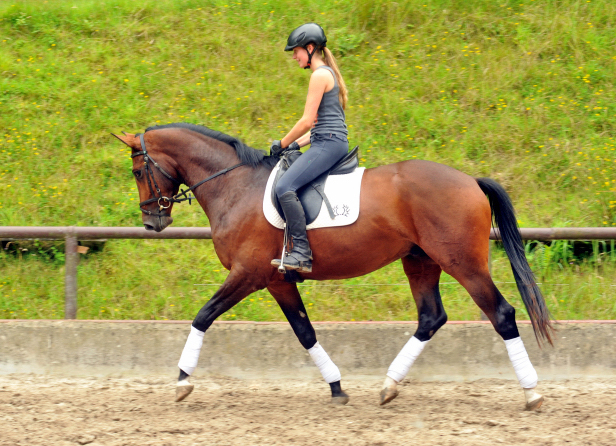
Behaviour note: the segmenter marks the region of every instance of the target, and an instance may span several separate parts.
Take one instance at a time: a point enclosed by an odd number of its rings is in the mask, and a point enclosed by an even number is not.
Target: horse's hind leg
[[[329,357],[321,345],[317,341],[315,331],[309,319],[300,295],[295,284],[283,282],[276,282],[269,285],[268,289],[279,305],[287,318],[294,332],[302,345],[308,352],[319,369],[324,379],[330,386],[332,397],[331,402],[335,404],[345,404],[349,401],[349,397],[341,388],[341,375],[338,368]]]
[[[417,245],[412,251],[410,255],[402,259],[403,267],[409,281],[412,293],[416,303],[418,314],[418,326],[416,332],[402,349],[389,367],[382,391],[380,405],[386,404],[398,395],[397,384],[404,379],[410,368],[425,346],[438,330],[447,320],[447,316],[443,307],[439,290],[439,280],[442,268],[426,255]]]
[[[459,265],[449,273],[464,286],[475,302],[487,316],[498,333],[503,339],[515,372],[526,397],[526,410],[538,409],[543,402],[543,397],[535,391],[538,380],[538,376],[530,361],[529,357],[519,334],[515,318],[515,310],[504,298],[494,283],[486,267],[481,271],[466,271]]]

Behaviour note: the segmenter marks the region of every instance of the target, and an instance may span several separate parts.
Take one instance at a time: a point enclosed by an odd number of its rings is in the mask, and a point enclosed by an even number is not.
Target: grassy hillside
[[[125,0],[53,1],[7,1],[0,4],[0,225],[141,225],[128,154],[108,132],[137,132],[152,124],[182,121],[198,123],[237,136],[255,147],[262,147],[289,130],[303,110],[308,77],[282,50],[290,29],[304,22],[316,20],[324,26],[350,91],[347,114],[351,143],[361,145],[362,165],[370,167],[412,158],[430,159],[456,167],[471,175],[493,177],[506,187],[515,202],[521,226],[616,226],[615,124],[614,103],[616,3],[605,0],[523,1],[350,1],[324,2],[292,1],[243,2],[162,0],[133,2]],[[225,277],[208,242],[166,242],[116,241],[83,259],[80,274],[80,317],[191,318],[210,293],[194,283],[220,283]],[[28,252],[5,251],[0,256],[0,317],[60,317],[63,288],[61,256],[53,256],[58,246],[31,247]],[[309,285],[317,319],[346,318],[399,319],[415,317],[407,287],[373,285],[405,282],[398,264],[386,270],[350,283]],[[615,267],[609,262],[569,266],[566,260],[553,266],[554,284],[569,280],[570,293],[554,285],[553,305],[557,317],[616,317],[616,311],[609,302]],[[451,318],[474,318],[477,311],[457,285],[444,285],[443,295]],[[253,319],[280,319],[280,310],[257,302],[272,300],[261,294],[225,317]],[[198,207],[178,206],[173,213],[178,227],[209,224]],[[577,296],[590,280],[585,272],[601,277],[598,288],[578,298],[591,300],[593,304],[558,304],[562,295]],[[496,272],[498,280],[509,281],[506,264]],[[184,270],[184,265],[199,265],[198,270]],[[170,280],[165,272],[179,269]],[[146,267],[153,276],[139,276]],[[513,287],[506,295],[515,300]]]

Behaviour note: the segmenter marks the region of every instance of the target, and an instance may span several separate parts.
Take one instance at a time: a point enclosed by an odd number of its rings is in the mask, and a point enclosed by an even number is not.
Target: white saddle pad
[[[323,201],[318,217],[311,224],[307,226],[307,230],[319,228],[343,226],[354,223],[357,219],[359,215],[360,194],[361,182],[365,168],[361,167],[349,174],[328,176],[325,186],[325,193],[329,200],[336,218],[332,220],[325,204]],[[267,183],[263,203],[263,211],[268,222],[277,228],[283,229],[285,224],[284,220],[280,217],[275,207],[272,202],[272,188],[275,177],[280,167],[280,161],[272,170]]]

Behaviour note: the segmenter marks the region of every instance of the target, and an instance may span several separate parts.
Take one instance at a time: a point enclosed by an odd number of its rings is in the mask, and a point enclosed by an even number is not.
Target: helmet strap
[[[311,65],[311,61],[312,57],[316,51],[317,49],[316,45],[313,45],[314,48],[313,49],[312,53],[309,51],[307,46],[303,47],[307,52],[308,54],[308,59],[307,66],[303,68],[305,69],[310,69]]]

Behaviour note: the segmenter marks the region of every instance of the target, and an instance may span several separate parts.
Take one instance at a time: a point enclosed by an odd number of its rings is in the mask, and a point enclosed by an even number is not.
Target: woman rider
[[[312,70],[306,103],[303,115],[291,130],[282,140],[273,142],[271,148],[272,154],[278,154],[287,149],[298,149],[310,143],[311,147],[295,161],[278,181],[275,192],[282,208],[292,242],[292,249],[284,259],[285,268],[302,272],[312,272],[312,254],[306,234],[306,223],[304,211],[297,195],[298,190],[332,167],[335,163],[344,157],[348,151],[347,129],[344,110],[347,102],[347,92],[345,84],[334,57],[326,46],[327,39],[321,26],[315,23],[309,23],[296,28],[289,36],[285,51],[293,51],[293,57],[301,68]],[[280,266],[280,259],[274,259],[271,263],[275,266]]]

